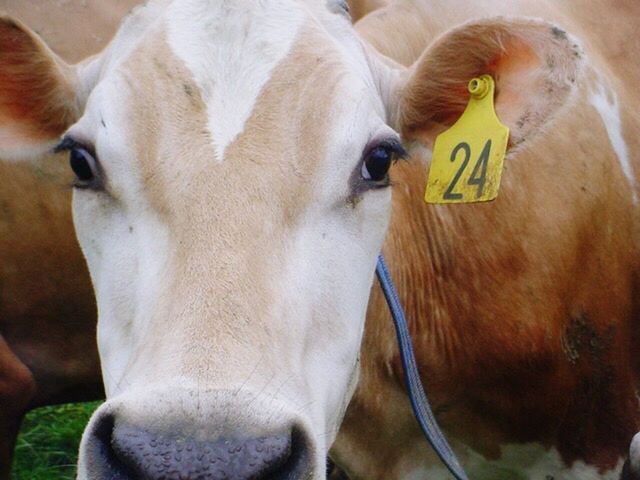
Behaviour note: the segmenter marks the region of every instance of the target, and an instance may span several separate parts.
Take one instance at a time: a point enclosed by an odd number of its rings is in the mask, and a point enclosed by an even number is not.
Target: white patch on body
[[[489,460],[475,451],[466,448],[464,452],[456,449],[469,477],[476,480],[618,480],[622,469],[623,459],[621,458],[615,468],[601,473],[596,467],[588,465],[582,461],[577,461],[568,467],[563,461],[559,453],[555,448],[549,449],[540,444],[535,443],[504,445],[501,450],[502,454],[499,460]],[[430,467],[417,468],[402,476],[403,480],[450,480],[451,476],[440,463]]]
[[[622,131],[622,123],[619,104],[616,93],[612,89],[607,89],[603,83],[599,82],[589,98],[590,103],[598,112],[602,120],[608,135],[611,144],[617,156],[623,172],[632,190],[632,197],[634,205],[638,203],[638,196],[634,170],[630,161],[628,147],[624,139]]]
[[[170,6],[167,13],[168,25],[168,43],[176,55],[183,60],[194,76],[208,110],[208,128],[212,138],[218,161],[222,161],[227,147],[243,130],[245,124],[263,87],[268,81],[274,68],[289,53],[303,19],[300,9],[293,6],[289,0],[210,2],[199,0],[177,0]]]

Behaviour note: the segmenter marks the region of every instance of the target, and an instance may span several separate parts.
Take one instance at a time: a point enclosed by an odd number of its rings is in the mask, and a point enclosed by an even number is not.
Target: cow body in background
[[[421,373],[437,416],[473,479],[616,479],[640,418],[637,394],[640,352],[638,341],[638,225],[640,126],[639,116],[640,44],[635,26],[640,17],[640,4],[630,1],[598,2],[480,2],[427,0],[413,2],[398,1],[367,16],[356,25],[358,32],[379,50],[402,64],[411,65],[437,38],[456,25],[488,15],[528,15],[552,21],[579,38],[587,66],[577,93],[532,143],[519,146],[507,156],[500,194],[496,202],[475,205],[427,206],[421,202],[430,154],[396,166],[393,215],[384,251],[408,315]],[[374,284],[362,350],[360,383],[332,451],[336,459],[354,479],[436,479],[447,478],[421,435],[406,398],[392,324],[382,294]],[[521,55],[521,63],[511,65],[515,72],[534,59]],[[526,128],[526,114],[517,121]],[[526,98],[530,91],[512,92]]]
[[[5,159],[0,154],[0,478],[7,478],[15,435],[25,410],[46,404],[94,399],[103,396],[95,338],[95,302],[84,260],[74,235],[70,209],[72,179],[64,156],[43,156],[30,164],[18,163]],[[110,40],[121,18],[138,1],[105,2],[101,1],[65,2],[30,0],[5,0],[0,3],[0,9],[14,15],[33,26],[55,51],[68,61],[76,62],[97,51]]]

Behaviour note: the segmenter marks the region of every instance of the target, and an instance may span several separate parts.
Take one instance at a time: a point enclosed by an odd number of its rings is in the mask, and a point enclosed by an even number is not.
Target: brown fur
[[[422,200],[427,160],[418,158],[394,167],[394,212],[385,251],[407,312],[424,381],[438,418],[453,441],[463,441],[490,459],[499,458],[501,444],[535,441],[557,449],[568,465],[579,459],[600,469],[614,468],[626,454],[631,436],[639,428],[640,414],[637,398],[639,345],[637,335],[637,207],[631,203],[631,192],[599,115],[587,100],[596,75],[591,70],[583,75],[577,95],[557,97],[566,104],[554,118],[530,127],[536,135],[507,156],[500,195],[493,204],[427,207]],[[619,94],[625,136],[635,171],[639,172],[640,122],[634,108],[639,99],[634,84],[640,70],[632,54],[638,43],[624,38],[632,27],[630,1],[607,9],[608,22],[619,27],[593,32],[603,6],[567,7],[566,13],[539,8],[534,2],[515,3],[503,12],[486,3],[424,1],[395,3],[364,18],[359,30],[400,62],[411,63],[430,40],[464,21],[487,14],[525,14],[552,19],[583,40],[587,56]],[[391,323],[383,297],[374,284],[362,351],[362,377],[332,454],[353,478],[401,478],[430,454],[412,416],[402,385],[401,368]],[[473,39],[481,48],[470,53],[471,62],[459,60],[474,46],[454,31],[455,49],[438,42],[429,47],[438,60],[425,67],[421,86],[409,86],[404,132],[430,143],[436,130],[430,122],[449,124],[464,103],[463,82],[487,67],[500,78],[500,54],[516,47],[517,53],[533,60],[547,59],[540,52],[523,49],[521,43],[485,34]],[[406,29],[383,28],[381,20],[386,14]],[[553,31],[559,43],[567,40],[563,33]],[[628,61],[618,62],[616,56],[625,51]]]
[[[355,22],[371,12],[385,6],[389,3],[387,0],[348,0],[350,15],[353,21]]]
[[[183,363],[199,365],[195,372],[185,367],[184,376],[203,376],[203,382],[212,380],[206,372],[228,370],[228,365],[215,363],[233,358],[231,354],[222,358],[204,353],[214,344],[231,352],[236,348],[246,348],[247,338],[260,338],[262,328],[275,340],[286,336],[277,334],[283,323],[259,312],[268,312],[278,301],[271,298],[276,292],[265,280],[270,277],[266,272],[284,268],[287,236],[301,219],[322,173],[315,167],[321,165],[327,139],[317,133],[330,131],[327,125],[334,104],[328,100],[341,78],[340,64],[325,62],[321,50],[331,48],[312,24],[305,28],[305,41],[298,41],[283,62],[277,66],[255,105],[242,133],[228,146],[224,161],[217,163],[210,139],[202,127],[206,124],[206,108],[188,71],[181,61],[167,54],[162,31],[148,36],[127,61],[122,70],[134,75],[138,81],[127,83],[131,91],[130,120],[144,128],[134,133],[131,143],[141,176],[146,179],[144,193],[146,200],[168,226],[176,245],[168,261],[176,273],[154,312],[149,336],[137,351],[127,373],[146,366],[143,357],[156,358],[159,352],[185,348]],[[283,360],[276,355],[269,358],[251,358],[258,350],[252,349],[242,355],[243,364],[232,370],[237,378],[250,373],[243,370],[259,363],[276,365]],[[216,317],[203,326],[202,318],[208,314],[213,303],[218,317],[235,319],[232,330]],[[212,251],[223,251],[230,246],[246,254],[241,257],[211,255]],[[261,235],[255,235],[255,226],[263,222],[272,226]],[[252,180],[248,190],[246,178],[255,173],[256,165],[260,166],[260,176]],[[172,336],[157,336],[167,325],[171,325]],[[314,88],[315,103],[310,103],[306,91]],[[181,162],[181,176],[176,176],[176,162]],[[305,79],[292,86],[290,78]],[[278,161],[274,161],[272,152],[278,152]],[[228,218],[239,218],[230,225]],[[197,283],[184,281],[199,278]],[[193,131],[203,132],[195,138]]]
[[[0,122],[8,124],[9,120],[18,125],[19,131],[12,133],[29,137],[47,139],[61,135],[77,117],[78,111],[74,109],[75,89],[72,72],[63,62],[57,62],[56,57],[43,42],[16,20],[3,15],[0,19],[0,87]]]
[[[2,337],[0,337],[0,404],[3,414],[0,418],[0,475],[8,476],[12,453],[22,414],[27,407],[27,403],[35,392],[35,381],[30,371],[20,361],[11,350]]]
[[[418,351],[418,359],[439,417],[447,430],[488,457],[497,458],[502,443],[536,441],[558,448],[567,462],[580,458],[604,469],[614,465],[639,422],[634,387],[637,379],[632,360],[640,353],[632,335],[635,310],[633,299],[636,261],[634,208],[630,203],[629,190],[599,117],[586,102],[559,95],[559,101],[568,103],[551,125],[508,157],[501,195],[494,204],[450,207],[427,207],[421,202],[425,165],[418,160],[395,167],[394,218],[385,250],[408,311]],[[426,453],[404,394],[394,337],[384,302],[374,285],[362,356],[362,381],[334,450],[336,458],[357,478],[401,478],[405,470],[396,460],[400,452]],[[423,110],[423,116],[409,115],[404,133],[418,132],[423,141],[433,134],[423,108],[438,110],[437,123],[449,123],[461,106],[461,97],[450,95],[452,85],[440,85],[438,98],[449,98],[440,111],[429,94],[404,98]],[[480,60],[480,66],[494,66],[496,72],[513,72],[514,65],[501,64],[500,47],[517,54],[516,71],[540,60],[541,52],[507,35],[507,41],[487,42],[491,54]],[[436,34],[467,19],[473,13],[448,4],[449,17],[432,15],[422,30]],[[629,72],[629,77],[611,75],[624,106],[638,101],[633,87],[619,79],[637,78],[637,68],[612,64],[603,71]],[[631,152],[637,152],[637,116],[626,110],[622,116]],[[593,49],[595,43],[577,24],[566,28],[587,38],[587,54],[596,59],[607,58],[608,47]],[[444,60],[425,73],[423,79],[440,78],[452,55],[442,50]],[[454,92],[460,89],[466,70],[455,73]],[[279,100],[272,99],[263,106],[266,119]],[[407,45],[404,54],[409,59],[418,42]],[[180,209],[181,202],[166,202],[165,209],[170,216],[169,206]],[[158,193],[153,200],[156,206],[167,201]],[[188,211],[184,215],[206,215],[211,211]],[[217,195],[201,186],[200,195]],[[241,141],[230,148],[243,149]],[[399,45],[395,32],[389,37]],[[580,93],[588,94],[585,82]],[[421,32],[425,42],[433,39]]]
[[[566,34],[543,22],[506,19],[502,21],[494,18],[458,27],[433,43],[416,63],[415,69],[410,71],[411,79],[405,89],[399,107],[401,125],[406,139],[427,135],[431,138],[460,117],[469,99],[467,87],[469,80],[484,74],[491,74],[496,81],[496,109],[502,122],[509,126],[511,143],[516,145],[540,128],[551,112],[556,111],[564,102],[579,73],[580,48],[568,38]],[[464,61],[460,61],[460,55],[464,55]]]

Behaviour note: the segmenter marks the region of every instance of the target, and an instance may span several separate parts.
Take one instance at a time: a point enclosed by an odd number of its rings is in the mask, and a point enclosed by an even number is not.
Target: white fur
[[[127,102],[111,101],[121,96],[127,85],[120,77],[103,81],[93,90],[83,119],[68,132],[75,138],[93,139],[102,164],[108,168],[109,181],[119,197],[119,202],[109,195],[80,190],[74,193],[74,221],[78,238],[89,266],[98,306],[98,344],[105,387],[108,397],[115,395],[128,385],[122,383],[136,346],[146,331],[146,324],[158,295],[156,290],[164,273],[169,244],[167,230],[147,204],[140,192],[141,179],[138,171],[128,160],[134,157],[128,128],[101,128],[101,120],[106,118],[109,123],[118,126],[126,124]],[[122,208],[122,200],[128,204],[129,208]]]
[[[631,467],[634,472],[640,473],[640,433],[637,433],[633,438],[631,443],[629,455]]]
[[[622,457],[614,469],[600,473],[596,467],[586,465],[583,461],[577,461],[570,465],[566,465],[556,449],[548,449],[541,444],[530,443],[508,445],[502,446],[501,457],[497,460],[488,460],[478,453],[468,449],[461,455],[468,477],[474,480],[607,480],[618,480],[622,467]],[[439,465],[429,468],[414,469],[406,478],[414,480],[446,480],[452,477]]]
[[[304,18],[290,0],[275,0],[260,2],[254,0],[207,2],[196,0],[177,0],[168,8],[168,42],[173,51],[183,60],[192,73],[208,108],[209,128],[219,161],[223,160],[226,148],[242,130],[253,109],[254,104],[263,87],[269,80],[272,70],[289,52]]]
[[[617,94],[613,90],[608,88],[601,82],[599,82],[589,98],[590,103],[598,112],[606,129],[611,145],[615,152],[621,167],[622,171],[626,178],[632,191],[632,199],[634,204],[638,203],[638,197],[636,177],[630,160],[628,147],[623,135],[621,115]]]

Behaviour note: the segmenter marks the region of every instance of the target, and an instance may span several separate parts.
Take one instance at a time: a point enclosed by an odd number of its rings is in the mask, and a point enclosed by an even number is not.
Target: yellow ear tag
[[[436,138],[433,150],[432,160],[424,200],[428,203],[444,204],[449,203],[468,203],[488,201],[495,199],[498,193],[509,134],[509,129],[499,121],[494,109],[494,98],[495,86],[493,78],[489,75],[483,75],[470,81],[468,87],[471,96],[465,111],[455,124]]]

